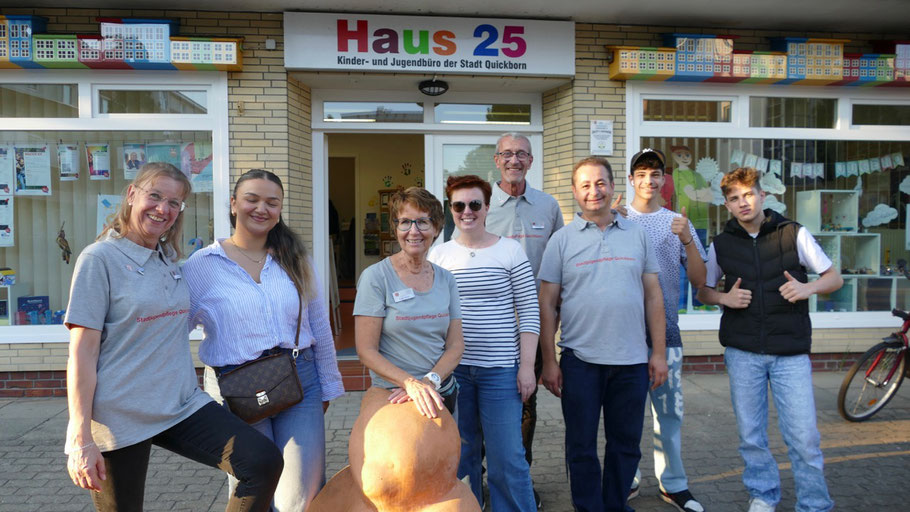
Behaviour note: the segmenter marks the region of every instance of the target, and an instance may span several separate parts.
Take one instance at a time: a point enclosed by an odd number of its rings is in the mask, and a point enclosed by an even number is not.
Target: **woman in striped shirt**
[[[303,401],[273,416],[254,423],[253,427],[275,442],[284,455],[284,468],[274,498],[274,509],[280,512],[304,510],[325,483],[325,439],[323,415],[330,401],[344,394],[325,302],[320,294],[314,270],[301,240],[281,219],[284,192],[280,178],[269,171],[254,169],[241,176],[236,183],[230,202],[233,235],[196,252],[184,265],[183,271],[190,289],[190,327],[202,323],[206,336],[199,349],[199,358],[207,365],[205,390],[220,400],[216,373],[221,373],[269,352],[280,351],[297,352],[296,366],[304,393]],[[297,329],[298,315],[302,315],[298,340],[293,339]]]
[[[469,477],[471,488],[479,502],[483,503],[481,468],[482,447],[485,443],[489,472],[488,479],[492,509],[498,511],[527,511],[536,510],[528,464],[525,458],[521,432],[522,402],[530,396],[537,384],[533,368],[539,332],[539,311],[533,274],[528,260],[518,241],[488,233],[484,227],[491,196],[491,186],[477,175],[449,177],[446,192],[459,235],[454,239],[433,249],[429,260],[453,273],[457,282],[461,305],[465,350],[455,374],[461,388],[458,397],[458,425],[463,444],[458,474],[459,478]]]

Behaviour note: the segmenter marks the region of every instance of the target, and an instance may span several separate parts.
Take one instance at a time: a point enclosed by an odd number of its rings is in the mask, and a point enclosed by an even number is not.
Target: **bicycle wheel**
[[[859,358],[850,369],[844,379],[838,395],[838,410],[842,417],[849,421],[857,422],[867,420],[883,408],[898,390],[903,380],[906,361],[904,350],[900,342],[894,341],[885,341],[874,346]]]

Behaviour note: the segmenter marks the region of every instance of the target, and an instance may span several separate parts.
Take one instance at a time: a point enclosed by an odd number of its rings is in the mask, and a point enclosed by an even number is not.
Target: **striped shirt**
[[[199,357],[202,362],[213,367],[239,364],[259,357],[263,351],[276,347],[293,348],[299,307],[298,293],[289,276],[271,255],[267,257],[260,275],[260,283],[256,283],[248,273],[226,255],[219,240],[192,255],[181,269],[189,287],[191,302],[189,324],[191,330],[201,323],[205,332],[205,338],[199,346]],[[326,305],[320,293],[304,305],[299,338],[299,348],[313,347],[317,371],[320,381],[323,401],[328,401],[343,395],[344,391],[336,359],[334,343]]]
[[[461,364],[483,367],[511,367],[517,364],[520,355],[519,332],[539,334],[539,309],[534,278],[531,266],[519,242],[502,236],[499,241],[490,247],[478,249],[470,249],[453,240],[436,247],[430,253],[429,260],[453,273],[457,282],[461,306],[463,331],[465,346]]]

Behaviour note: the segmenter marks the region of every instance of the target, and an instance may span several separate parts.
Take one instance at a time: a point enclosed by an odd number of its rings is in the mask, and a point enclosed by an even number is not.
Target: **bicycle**
[[[863,354],[851,367],[844,379],[839,392],[837,403],[839,413],[845,419],[852,422],[859,422],[867,420],[881,410],[893,397],[900,387],[905,376],[910,376],[910,353],[907,333],[910,328],[910,313],[893,308],[892,315],[901,318],[903,322],[901,330],[892,334]]]

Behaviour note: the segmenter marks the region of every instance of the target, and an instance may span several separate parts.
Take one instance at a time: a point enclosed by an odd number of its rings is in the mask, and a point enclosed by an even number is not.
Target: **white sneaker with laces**
[[[772,505],[759,498],[751,498],[748,512],[775,512],[775,505]]]

